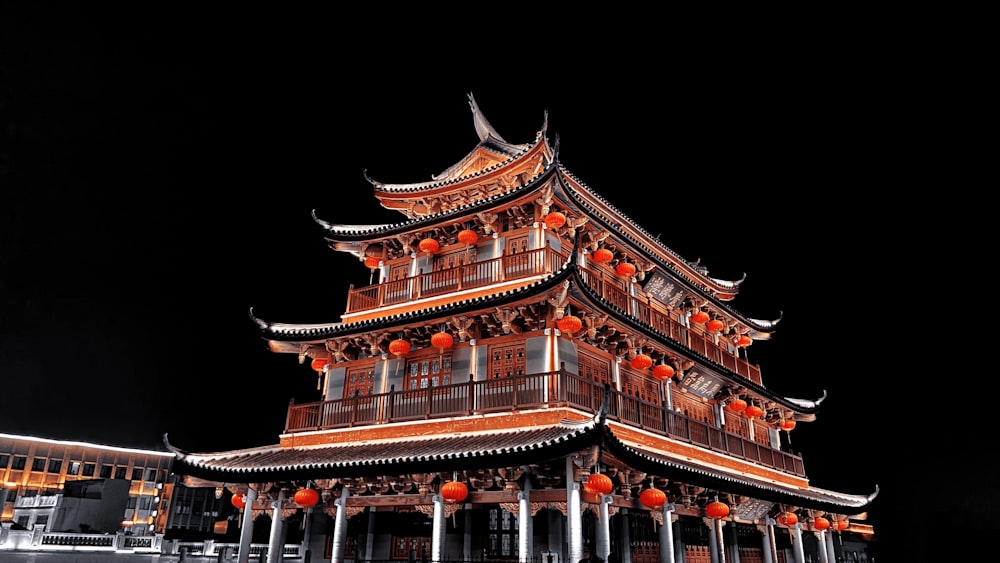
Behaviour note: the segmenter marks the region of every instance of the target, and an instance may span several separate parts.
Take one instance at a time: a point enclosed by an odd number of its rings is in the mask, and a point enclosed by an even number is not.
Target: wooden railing
[[[672,339],[745,378],[758,384],[762,384],[760,368],[731,353],[722,345],[717,344],[712,335],[700,329],[686,326],[669,313],[668,308],[652,298],[642,298],[634,297],[621,288],[620,282],[608,283],[609,274],[588,268],[580,268],[581,278],[603,298],[620,309],[626,314],[650,326],[667,335]]]
[[[489,285],[506,281],[526,278],[556,272],[565,262],[566,258],[550,248],[544,248],[463,265],[459,267],[420,274],[414,277],[385,282],[357,289],[351,288],[348,296],[347,313],[353,313],[406,302]]]
[[[289,406],[285,433],[316,431],[465,416],[551,407],[571,407],[594,413],[601,407],[605,392],[603,384],[563,371],[559,371],[483,381],[472,381],[416,390],[396,390],[392,387],[389,392]],[[667,408],[615,390],[611,390],[609,419],[657,434],[669,437],[797,475],[805,476],[801,457],[766,446],[708,423],[691,418]]]

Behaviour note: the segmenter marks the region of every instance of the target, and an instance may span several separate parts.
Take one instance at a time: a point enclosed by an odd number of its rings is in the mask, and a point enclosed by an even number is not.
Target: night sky
[[[819,40],[787,50],[779,42],[728,49],[666,49],[651,38],[610,50],[551,39],[506,45],[464,36],[446,56],[423,49],[421,34],[391,40],[381,34],[351,41],[342,22],[327,26],[318,14],[296,13],[135,13],[76,7],[44,14],[14,13],[0,19],[0,376],[0,432],[161,450],[163,433],[182,450],[219,450],[277,443],[289,402],[318,400],[315,373],[291,355],[270,354],[247,314],[278,322],[336,322],[345,308],[347,287],[367,285],[370,272],[355,260],[330,250],[309,213],[336,224],[399,222],[403,216],[380,208],[363,173],[384,182],[425,182],[464,156],[478,142],[465,94],[471,91],[494,128],[510,143],[530,143],[548,111],[550,140],[559,139],[560,160],[578,177],[687,260],[700,260],[714,278],[746,280],[732,306],[751,317],[782,320],[773,339],[750,347],[750,360],[761,365],[765,386],[792,398],[815,399],[828,392],[815,423],[800,423],[791,435],[814,485],[855,495],[883,489],[870,518],[888,537],[911,535],[911,521],[952,522],[997,529],[997,488],[981,465],[956,464],[954,454],[974,444],[963,430],[977,422],[928,404],[938,392],[917,382],[953,376],[959,353],[931,349],[925,324],[941,302],[924,310],[915,286],[927,283],[923,263],[945,260],[920,253],[928,234],[919,213],[899,202],[927,177],[912,149],[918,144],[910,79],[877,44],[849,50]],[[951,474],[969,483],[967,496],[935,492],[936,503],[927,503],[919,493],[942,486]],[[921,440],[947,443],[937,455],[921,453]]]

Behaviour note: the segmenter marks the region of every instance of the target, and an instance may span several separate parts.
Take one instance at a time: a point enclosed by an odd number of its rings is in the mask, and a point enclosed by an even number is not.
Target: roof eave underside
[[[556,172],[556,168],[550,164],[546,169],[528,183],[510,190],[502,194],[489,197],[461,206],[427,216],[396,223],[380,225],[353,225],[335,224],[316,219],[326,232],[325,239],[330,242],[372,242],[382,238],[395,236],[437,224],[459,220],[464,216],[472,217],[477,213],[513,202],[529,194],[543,184]]]
[[[639,450],[619,440],[610,427],[603,426],[604,440],[612,455],[634,468],[653,474],[681,480],[716,490],[739,494],[777,503],[793,504],[800,507],[839,513],[859,514],[866,511],[878,494],[878,490],[867,496],[846,494],[813,487],[806,490],[753,478],[741,473],[727,471],[723,468],[714,469],[673,459],[649,449]]]

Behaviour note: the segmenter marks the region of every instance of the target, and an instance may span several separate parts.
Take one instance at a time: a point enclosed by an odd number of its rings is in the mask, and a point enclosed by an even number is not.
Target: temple
[[[506,142],[468,94],[478,142],[460,161],[425,182],[395,184],[368,177],[376,203],[402,214],[396,223],[352,225],[312,214],[330,249],[354,256],[372,275],[371,286],[351,287],[339,322],[298,324],[250,316],[270,350],[315,369],[322,400],[290,406],[277,443],[237,451],[189,452],[163,438],[176,457],[174,471],[195,479],[224,484],[244,511],[244,534],[259,514],[271,515],[272,552],[280,552],[282,522],[302,517],[325,560],[533,561],[575,563],[590,558],[624,563],[866,561],[865,546],[875,531],[862,522],[879,489],[855,495],[813,486],[805,472],[803,459],[787,446],[796,425],[816,422],[822,400],[790,398],[765,386],[760,367],[747,361],[747,348],[767,344],[781,321],[750,318],[735,308],[742,280],[714,279],[704,265],[684,259],[567,169],[560,161],[558,137],[550,143],[547,114],[531,143]]]

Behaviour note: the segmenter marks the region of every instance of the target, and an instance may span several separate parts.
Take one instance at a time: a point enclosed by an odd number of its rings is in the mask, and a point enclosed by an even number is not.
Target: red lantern
[[[593,252],[592,256],[592,260],[596,263],[600,263],[601,264],[609,262],[613,259],[614,255],[611,251],[605,248],[601,248]]]
[[[836,524],[836,527],[837,531],[842,531],[846,530],[849,526],[849,521],[847,520],[838,520]]]
[[[784,512],[779,515],[777,519],[779,523],[783,525],[788,527],[793,526],[798,523],[798,519],[797,515],[793,512]]]
[[[589,477],[587,482],[596,494],[609,494],[613,489],[613,484],[610,478],[606,475],[599,473],[592,473]]]
[[[763,409],[755,405],[750,405],[746,407],[744,412],[747,417],[752,419],[757,418],[763,415]]]
[[[616,268],[616,273],[621,277],[630,277],[634,276],[636,272],[636,268],[634,264],[627,262],[620,262]]]
[[[780,429],[782,430],[789,431],[793,430],[796,426],[796,421],[789,419],[783,419],[780,424]]]
[[[400,356],[405,355],[409,352],[411,347],[409,342],[404,339],[397,339],[390,342],[389,347],[389,352],[396,356]]]
[[[707,516],[716,519],[722,519],[729,515],[730,511],[729,507],[724,503],[717,500],[706,505],[705,510]]]
[[[653,362],[652,358],[648,355],[643,353],[639,353],[631,361],[631,366],[635,369],[643,370],[648,368],[652,366]]]
[[[711,319],[707,325],[707,329],[712,332],[717,332],[721,331],[724,327],[724,323],[720,320],[716,319]]]
[[[438,241],[432,238],[424,238],[419,243],[419,247],[420,251],[428,253],[433,253],[438,251],[440,247]]]
[[[692,314],[690,318],[691,322],[696,323],[704,323],[708,321],[710,317],[708,313],[700,310]]]
[[[672,377],[675,373],[675,371],[671,365],[667,364],[657,364],[653,369],[653,375],[658,379],[662,380],[666,380]]]
[[[565,225],[567,221],[566,217],[563,213],[559,212],[550,212],[543,219],[546,226],[551,229],[557,229]]]
[[[314,506],[318,503],[320,496],[318,492],[314,489],[308,488],[297,490],[293,498],[295,503],[306,508]]]
[[[560,331],[571,334],[578,332],[582,327],[582,322],[580,318],[572,315],[566,315],[557,321],[557,326]]]
[[[736,398],[729,401],[727,405],[729,409],[735,412],[741,412],[746,410],[748,405],[746,401],[740,398]]]
[[[748,346],[752,343],[752,339],[747,335],[743,334],[745,335],[740,335],[736,341],[736,345],[744,348]]]
[[[364,264],[368,267],[373,270],[379,267],[381,260],[378,256],[367,256],[364,260]]]
[[[460,502],[466,499],[468,495],[468,488],[464,483],[456,481],[450,481],[441,486],[440,493],[443,499],[449,502]]]
[[[816,517],[813,522],[813,527],[815,530],[822,531],[828,529],[831,525],[829,520],[823,517]]]
[[[231,504],[238,509],[243,509],[246,505],[246,494],[234,494],[231,499]]]
[[[328,364],[328,359],[324,358],[317,358],[312,360],[310,365],[313,370],[318,371],[323,371],[324,367]]]
[[[658,489],[652,488],[641,491],[639,499],[641,504],[649,508],[654,509],[658,508],[664,505],[666,501],[666,496],[664,492]]]
[[[457,237],[458,241],[462,243],[467,245],[471,245],[475,244],[478,240],[478,234],[476,231],[469,229],[464,229],[458,233]]]
[[[431,340],[431,345],[439,349],[443,354],[443,350],[452,346],[454,341],[453,337],[450,333],[441,331],[432,335]]]
[[[593,495],[597,494],[597,492],[592,485],[588,482],[587,482],[585,483],[584,483],[582,488],[583,488],[584,493],[589,495]]]

